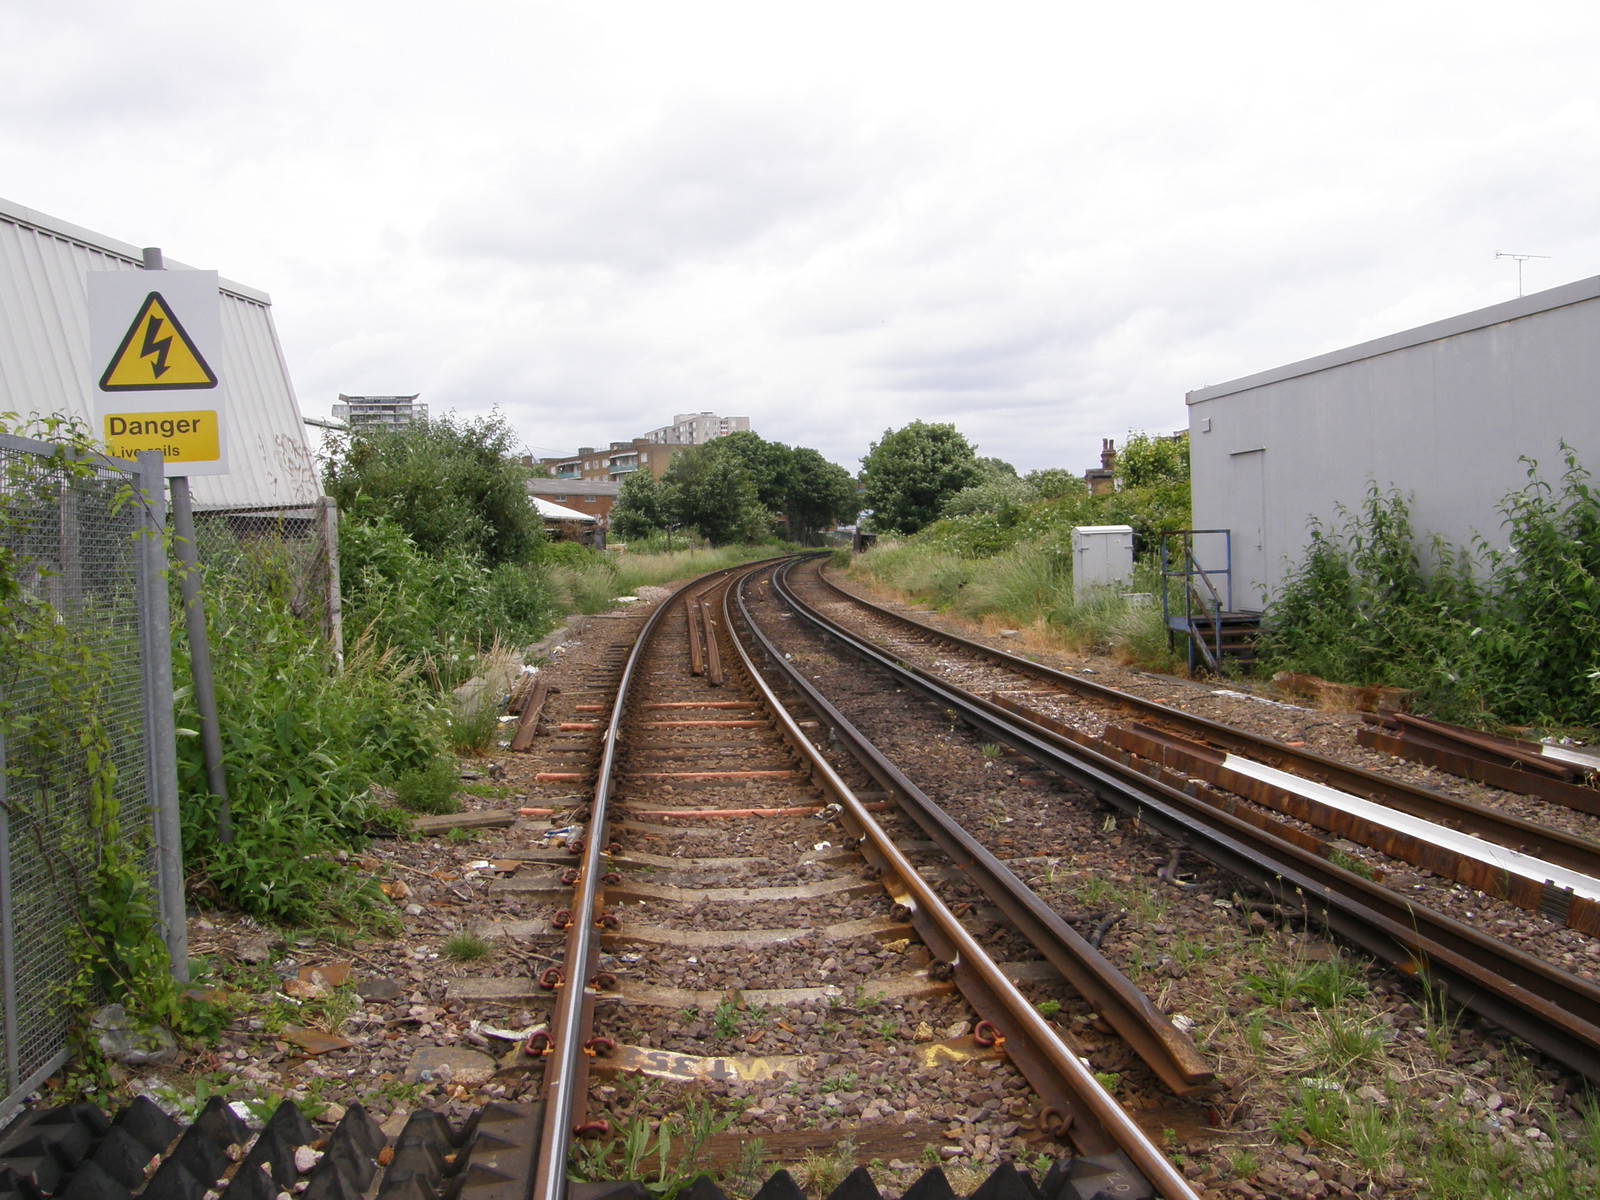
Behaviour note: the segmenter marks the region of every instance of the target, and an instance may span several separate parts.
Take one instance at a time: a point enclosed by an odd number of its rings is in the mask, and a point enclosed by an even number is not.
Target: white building
[[[1564,441],[1590,470],[1600,470],[1600,277],[1594,277],[1188,394],[1194,526],[1231,531],[1233,608],[1258,611],[1304,555],[1310,519],[1338,528],[1341,509],[1358,511],[1371,483],[1406,496],[1419,542],[1426,546],[1435,535],[1465,548],[1479,535],[1504,548],[1500,501],[1527,483],[1527,459],[1535,460],[1545,481],[1558,481],[1564,466],[1559,444]]]
[[[731,433],[749,431],[749,417],[723,417],[711,412],[702,412],[695,414],[676,414],[671,425],[652,430],[644,436],[650,443],[676,445],[700,445]]]
[[[343,422],[350,429],[397,427],[428,419],[428,405],[419,402],[420,394],[385,396],[353,396],[341,394],[332,409],[334,419]]]
[[[91,364],[87,275],[94,271],[141,271],[143,258],[141,249],[0,199],[0,412],[73,417],[95,429],[92,402],[101,365]],[[273,321],[268,294],[224,279],[219,285],[222,349],[220,368],[228,401],[228,474],[195,476],[190,484],[196,509],[286,509],[315,506],[321,494],[319,477]],[[189,269],[167,257],[166,267],[173,272]]]

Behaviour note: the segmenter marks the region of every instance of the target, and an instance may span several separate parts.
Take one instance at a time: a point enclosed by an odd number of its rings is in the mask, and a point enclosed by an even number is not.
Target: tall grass
[[[1080,599],[1074,595],[1071,555],[1056,537],[1020,544],[991,557],[975,559],[942,547],[936,538],[884,542],[857,560],[851,574],[912,601],[977,620],[989,620],[1032,631],[1043,643],[1079,652],[1099,652],[1149,669],[1166,670],[1174,666],[1158,607],[1131,604],[1115,589],[1096,589]],[[1155,587],[1154,568],[1138,566],[1131,591],[1150,593]]]
[[[569,544],[550,546],[540,558],[552,593],[566,611],[593,614],[609,610],[618,597],[631,594],[641,587],[676,581],[747,561],[783,553],[783,547],[765,545],[759,546],[685,547],[685,539],[679,534],[676,549],[668,549],[663,538],[629,542],[624,552],[601,552]]]
[[[499,640],[515,646],[531,643],[554,626],[564,608],[548,567],[538,561],[485,566],[465,550],[426,555],[396,523],[384,518],[364,519],[345,517],[340,524],[341,590],[345,627],[368,637],[380,648],[425,668],[443,689],[456,686],[471,675],[477,655]]]
[[[211,572],[207,578],[206,602],[233,831],[231,843],[219,842],[219,802],[208,792],[186,652],[174,654],[184,864],[192,893],[272,921],[315,924],[331,918],[361,920],[377,896],[361,875],[335,864],[331,851],[356,844],[380,817],[367,795],[369,785],[430,764],[444,749],[445,715],[417,670],[369,634],[354,639],[341,672],[319,632],[295,614],[291,578],[273,574],[285,561],[255,549],[255,572]]]
[[[1472,723],[1592,727],[1600,724],[1600,501],[1570,449],[1564,448],[1565,468],[1559,485],[1549,484],[1529,461],[1527,485],[1501,502],[1510,548],[1502,551],[1480,540],[1474,552],[1437,542],[1426,556],[1411,527],[1406,503],[1400,494],[1371,487],[1359,511],[1345,513],[1340,529],[1313,527],[1310,548],[1267,613],[1262,658],[1265,669],[1302,671],[1342,682],[1399,686],[1416,691],[1419,706],[1445,718]]]
[[[758,545],[734,545],[718,547],[698,547],[686,550],[634,552],[633,548],[616,558],[618,595],[630,594],[643,586],[656,586],[767,557],[774,557],[788,552],[793,548],[775,544]]]

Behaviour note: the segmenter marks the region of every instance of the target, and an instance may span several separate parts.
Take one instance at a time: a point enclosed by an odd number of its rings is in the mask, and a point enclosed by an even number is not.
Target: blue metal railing
[[[1231,531],[1226,529],[1168,531],[1161,534],[1160,555],[1163,619],[1168,631],[1169,648],[1174,648],[1174,635],[1181,630],[1188,644],[1187,658],[1190,675],[1195,671],[1197,653],[1211,671],[1219,672],[1222,655],[1222,614],[1231,610]],[[1221,538],[1221,566],[1204,567],[1197,550],[1199,538]],[[1174,599],[1174,590],[1181,596],[1181,607]]]

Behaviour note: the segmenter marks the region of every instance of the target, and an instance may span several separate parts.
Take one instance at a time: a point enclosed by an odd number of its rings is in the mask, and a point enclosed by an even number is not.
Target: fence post
[[[202,594],[201,575],[188,478],[183,474],[170,478],[175,553],[183,568],[180,584],[187,633],[190,674],[199,720],[207,788],[217,802],[217,838],[224,845],[233,841],[231,817],[205,610]]]
[[[7,797],[5,731],[0,727],[0,1002],[3,1006],[3,1025],[0,1035],[3,1039],[4,1085],[0,1095],[10,1096],[21,1080],[19,1043],[20,1039],[16,981],[14,912],[11,901],[12,885],[9,803]]]
[[[154,836],[158,906],[162,937],[168,951],[173,975],[180,981],[188,980],[188,954],[176,759],[168,585],[165,541],[166,505],[163,455],[157,451],[139,453],[133,479],[141,525],[138,531],[136,562],[144,703],[147,785]]]
[[[319,541],[325,560],[324,633],[333,651],[337,669],[342,672],[344,661],[342,630],[341,582],[340,578],[337,503],[331,496],[321,496],[318,502],[318,517]]]

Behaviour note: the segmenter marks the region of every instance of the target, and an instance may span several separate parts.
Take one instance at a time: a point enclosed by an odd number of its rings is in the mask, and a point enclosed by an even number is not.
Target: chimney
[[[1104,437],[1101,456],[1102,469],[1113,472],[1116,462],[1116,453],[1114,439]]]

